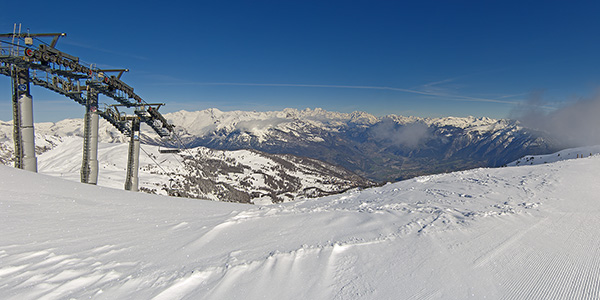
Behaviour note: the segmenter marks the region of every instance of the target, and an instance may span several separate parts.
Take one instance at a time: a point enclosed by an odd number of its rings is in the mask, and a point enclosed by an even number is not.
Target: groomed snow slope
[[[263,299],[481,299],[556,299],[597,298],[600,294],[600,188],[599,182],[600,156],[543,165],[475,170],[417,178],[381,187],[322,198],[268,206],[256,206],[148,195],[86,185],[0,166],[0,299],[11,299]]]
[[[558,152],[552,154],[542,155],[528,155],[521,158],[506,165],[509,166],[538,165],[571,159],[585,158],[591,156],[600,155],[600,145],[596,145],[594,146],[586,146],[582,147],[565,149]]]

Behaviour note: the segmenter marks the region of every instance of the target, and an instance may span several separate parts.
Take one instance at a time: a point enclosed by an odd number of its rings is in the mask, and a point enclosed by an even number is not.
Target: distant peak
[[[352,123],[371,124],[376,124],[379,120],[379,119],[373,115],[365,112],[359,111],[355,111],[350,114],[350,118]]]

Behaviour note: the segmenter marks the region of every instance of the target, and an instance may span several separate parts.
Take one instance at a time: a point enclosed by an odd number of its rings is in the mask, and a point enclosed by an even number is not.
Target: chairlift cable
[[[179,145],[179,147],[177,148],[181,149],[186,152],[190,156],[193,161],[199,165],[201,165],[201,161],[197,158],[191,150],[190,148],[186,147],[176,131],[173,131],[173,135],[176,139]],[[185,171],[185,165],[182,161],[181,163],[183,166]]]
[[[158,166],[170,179],[173,179],[165,169],[145,150],[140,145],[140,149]]]
[[[38,37],[34,36],[32,38],[43,44],[47,46],[50,46],[50,44],[49,44]]]
[[[179,148],[182,149],[186,152],[191,156],[193,160],[197,160],[196,159],[193,152],[187,147],[185,145],[181,139],[175,131],[174,134],[174,135],[177,140],[179,144]]]

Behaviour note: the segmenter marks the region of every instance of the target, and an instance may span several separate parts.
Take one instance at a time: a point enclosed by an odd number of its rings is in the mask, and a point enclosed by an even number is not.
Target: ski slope
[[[58,178],[0,166],[0,299],[405,299],[593,299],[600,295],[600,192],[599,178],[600,156],[541,165],[474,170],[416,178],[375,188],[316,199],[309,199],[277,205],[259,206],[166,197],[80,184]]]
[[[506,166],[532,165],[536,165],[549,163],[571,159],[585,158],[591,156],[600,155],[600,145],[593,146],[586,146],[574,148],[570,148],[562,150],[552,154],[540,155],[528,155],[510,163]]]

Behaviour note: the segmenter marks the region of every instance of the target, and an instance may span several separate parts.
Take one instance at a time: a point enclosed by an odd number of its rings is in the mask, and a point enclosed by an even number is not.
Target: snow
[[[354,186],[340,178],[331,178],[326,175],[317,173],[307,164],[295,163],[291,160],[284,160],[295,167],[288,170],[283,168],[280,162],[254,151],[247,150],[223,151],[200,147],[189,149],[178,154],[164,154],[159,152],[159,147],[150,145],[141,145],[139,176],[139,188],[158,194],[167,195],[167,189],[172,185],[174,191],[178,185],[181,190],[185,182],[184,177],[189,176],[194,177],[186,166],[189,162],[184,161],[184,156],[194,155],[197,162],[201,159],[215,159],[225,163],[220,167],[227,166],[238,167],[237,170],[214,169],[215,176],[206,173],[211,173],[210,166],[206,166],[193,170],[206,178],[213,180],[218,183],[228,184],[244,192],[260,195],[275,193],[279,199],[290,202],[289,196],[297,197],[309,195],[308,189],[318,189],[328,192],[338,192]],[[77,136],[68,136],[56,141],[54,148],[45,152],[38,156],[38,169],[40,173],[54,176],[80,183],[81,158],[83,139]],[[98,154],[99,171],[98,178],[98,185],[111,188],[122,189],[125,181],[128,149],[128,143],[99,143]],[[292,189],[274,190],[267,184],[268,177],[272,180],[287,181],[296,180],[299,186],[296,190]],[[218,199],[217,195],[207,192],[197,195],[188,190],[188,195],[206,199],[231,201],[235,199]],[[256,201],[264,204],[267,198],[263,198]],[[283,178],[282,172],[288,177]],[[272,203],[273,198],[268,197]]]
[[[445,126],[452,126],[479,132],[487,132],[508,127],[508,121],[486,118],[464,117],[428,118],[408,117],[392,115],[380,118],[364,112],[343,113],[326,111],[321,108],[300,110],[288,108],[281,111],[255,112],[243,111],[234,111],[224,112],[214,108],[195,112],[182,111],[164,114],[166,118],[176,124],[181,131],[185,128],[183,135],[206,136],[221,130],[228,132],[237,130],[248,133],[263,142],[269,134],[270,129],[275,128],[284,132],[289,132],[304,127],[303,123],[328,131],[335,132],[349,124],[361,126],[371,126],[385,119],[390,119],[399,124],[407,124],[421,122],[428,125]]]
[[[417,178],[361,191],[353,190],[343,194],[276,205],[247,205],[159,196],[88,185],[0,166],[0,299],[412,299],[498,299],[554,299],[595,298],[600,292],[600,242],[596,237],[600,225],[600,187],[597,183],[600,156],[541,165],[473,170]]]
[[[566,149],[552,154],[542,155],[529,155],[521,158],[506,165],[511,166],[534,165],[543,164],[572,159],[584,158],[589,156],[600,155],[600,144],[595,146],[588,146],[573,148]]]
[[[266,142],[274,130],[289,133],[295,133],[302,132],[309,135],[309,140],[316,142],[322,142],[319,136],[312,137],[310,133],[305,132],[305,128],[317,128],[325,132],[337,132],[342,128],[350,126],[359,126],[367,127],[388,119],[392,120],[398,124],[405,125],[413,123],[421,123],[440,127],[451,126],[464,129],[468,131],[482,133],[501,130],[509,127],[511,121],[486,118],[464,117],[425,118],[390,115],[379,118],[367,113],[357,111],[350,113],[331,112],[319,108],[299,110],[288,108],[278,111],[259,112],[255,111],[230,111],[224,112],[214,108],[191,112],[182,110],[177,112],[164,114],[165,118],[175,125],[176,130],[184,141],[195,138],[209,136],[221,131],[229,133],[237,131],[249,138],[256,137],[259,142]],[[49,136],[63,137],[68,136],[83,136],[83,119],[67,119],[54,123],[36,123],[36,146],[44,146],[37,141],[42,141]],[[99,141],[108,143],[121,142],[128,142],[127,138],[102,118],[99,125]],[[5,143],[9,146],[12,139],[12,122],[0,121],[0,146]],[[142,126],[142,141],[158,142],[155,132],[147,126]]]

